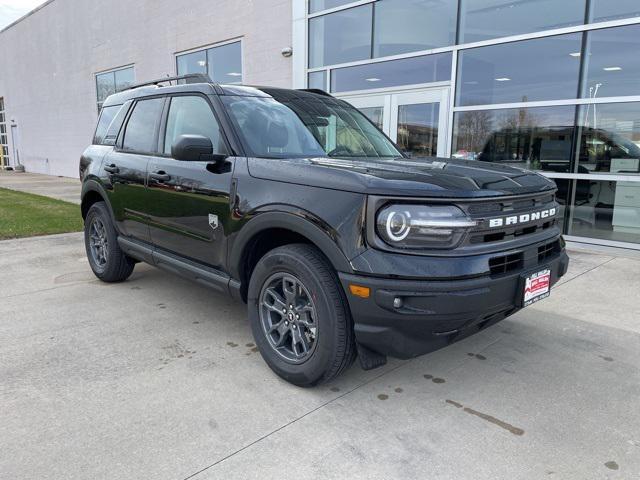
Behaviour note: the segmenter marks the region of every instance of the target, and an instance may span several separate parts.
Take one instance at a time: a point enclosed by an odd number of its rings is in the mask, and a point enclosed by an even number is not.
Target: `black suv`
[[[560,231],[554,182],[526,170],[474,161],[408,158],[356,108],[321,91],[307,91],[213,84],[196,77],[182,77],[181,84],[164,86],[165,80],[112,95],[104,102],[93,143],[81,157],[82,201],[87,256],[95,275],[108,283],[127,280],[136,262],[143,261],[181,275],[246,302],[254,339],[265,361],[279,376],[299,386],[312,386],[335,377],[358,357],[365,370],[384,364],[388,355],[407,359],[438,349],[504,319],[523,307],[549,295],[549,289],[567,271],[568,261]]]

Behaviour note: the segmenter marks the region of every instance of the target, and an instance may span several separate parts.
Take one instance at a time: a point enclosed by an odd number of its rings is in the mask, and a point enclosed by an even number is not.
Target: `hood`
[[[263,158],[250,158],[249,163],[249,171],[252,176],[263,179],[330,189],[377,195],[456,198],[486,197],[527,194],[553,190],[556,188],[554,182],[539,174],[518,168],[499,165],[486,162],[437,158],[411,159],[402,158],[383,160],[324,158],[267,159]]]

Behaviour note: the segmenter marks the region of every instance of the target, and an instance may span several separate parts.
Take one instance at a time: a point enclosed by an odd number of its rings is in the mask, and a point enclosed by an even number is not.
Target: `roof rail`
[[[153,85],[157,85],[162,83],[171,82],[175,81],[177,85],[179,81],[184,81],[185,84],[200,83],[213,83],[211,79],[208,74],[188,74],[186,75],[169,77],[153,80],[146,82],[140,83],[130,86],[127,90],[135,89],[140,87]]]

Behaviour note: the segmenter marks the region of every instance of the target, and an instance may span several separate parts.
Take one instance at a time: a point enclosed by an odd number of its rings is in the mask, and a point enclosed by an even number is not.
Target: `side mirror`
[[[192,134],[185,134],[179,136],[173,144],[171,148],[171,155],[174,159],[184,161],[200,161],[219,162],[225,159],[227,155],[214,154],[211,140],[205,136]]]

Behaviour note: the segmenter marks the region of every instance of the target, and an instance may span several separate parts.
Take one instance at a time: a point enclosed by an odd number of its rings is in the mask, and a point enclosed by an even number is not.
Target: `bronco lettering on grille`
[[[505,217],[489,219],[489,226],[492,228],[515,225],[534,221],[552,217],[556,215],[556,208],[552,208],[544,210],[536,212]]]

